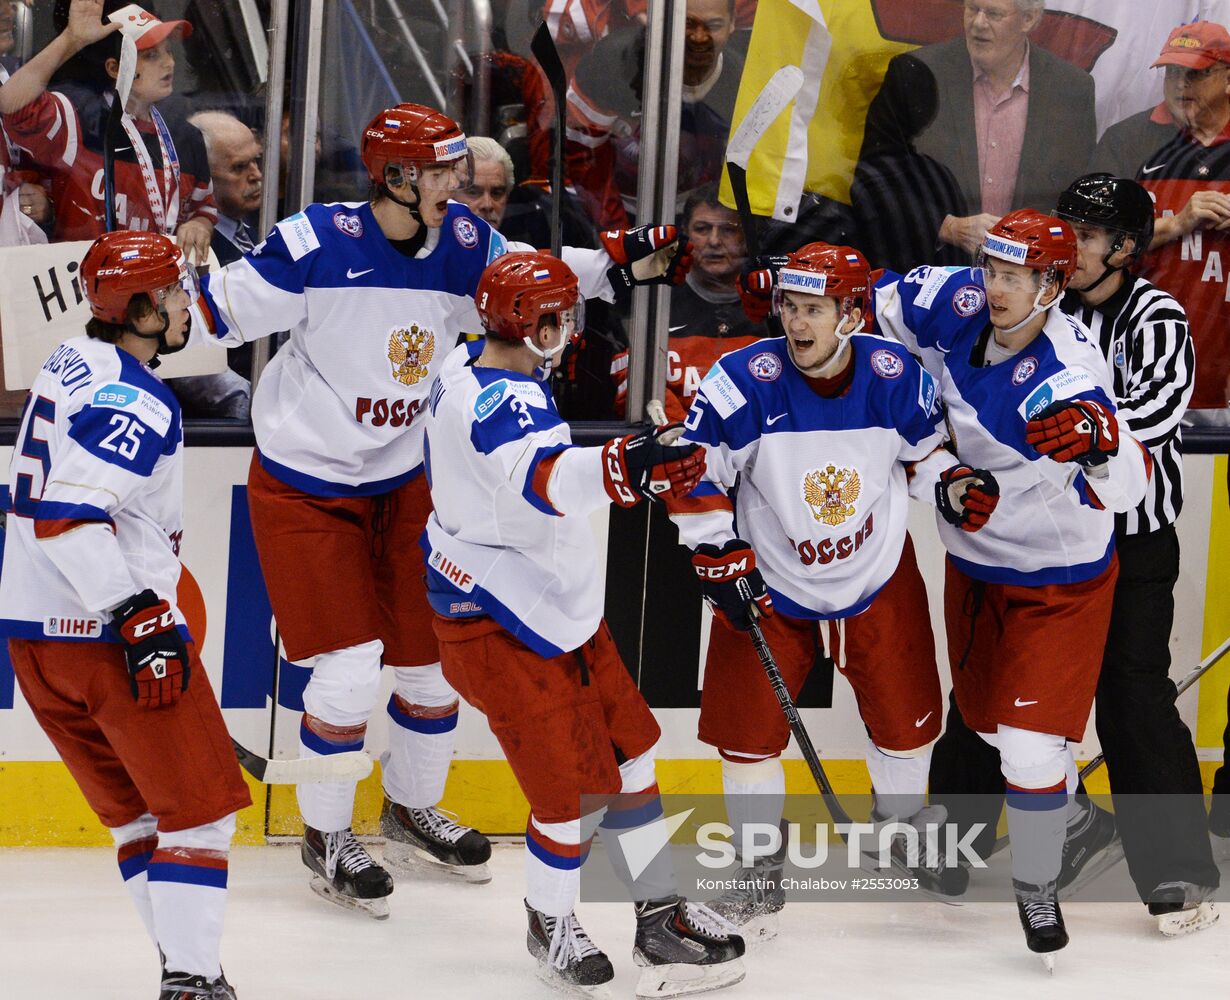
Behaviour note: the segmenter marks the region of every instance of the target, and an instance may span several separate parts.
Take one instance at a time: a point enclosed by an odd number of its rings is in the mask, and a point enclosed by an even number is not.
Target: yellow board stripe
[[[1227,494],[1227,456],[1218,456],[1214,462],[1212,511],[1210,528],[1201,657],[1207,656],[1230,635],[1230,559],[1225,558],[1230,549],[1230,499]],[[1224,659],[1200,680],[1196,743],[1198,747],[1221,748],[1223,730],[1227,722],[1227,692],[1230,687],[1230,667]]]

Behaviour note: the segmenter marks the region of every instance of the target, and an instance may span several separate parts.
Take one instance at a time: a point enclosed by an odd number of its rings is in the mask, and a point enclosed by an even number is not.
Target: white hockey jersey
[[[587,514],[611,502],[603,484],[602,447],[575,447],[548,391],[531,377],[504,370],[471,365],[483,345],[476,343],[457,347],[434,386],[427,423],[427,472],[434,507],[424,536],[428,597],[437,612],[450,618],[487,614],[536,653],[548,658],[579,647],[596,633],[602,616],[605,586]]]
[[[170,602],[186,634],[175,599],[181,568],[178,553],[182,531],[182,430],[180,408],[173,394],[152,372],[124,350],[84,336],[67,341],[54,352],[36,376],[24,408],[9,471],[10,504],[7,513],[3,566],[0,572],[0,632],[18,638],[119,641],[110,629],[108,610],[147,587]]]
[[[485,265],[509,249],[518,249],[462,204],[450,203],[445,221],[413,259],[398,252],[383,234],[368,203],[315,204],[277,224],[264,241],[244,257],[203,280],[203,293],[217,337],[229,347],[289,329],[290,338],[262,373],[251,407],[260,462],[277,479],[305,492],[322,496],[374,495],[392,490],[417,474],[422,464],[422,411],[433,380],[461,334],[482,332],[472,296]],[[569,250],[564,257],[580,277],[582,295],[613,297],[605,273],[611,262],[605,251]]]
[[[896,569],[904,543],[909,495],[906,465],[930,457],[944,442],[936,382],[900,345],[866,334],[850,338],[854,369],[851,383],[844,394],[829,398],[817,394],[791,362],[785,338],[767,339],[723,356],[704,379],[687,418],[685,439],[707,447],[706,476],[687,499],[668,504],[684,545],[720,544],[736,536],[750,543],[777,610],[801,619],[828,619],[855,615],[866,609]],[[933,484],[939,470],[957,461],[943,452],[918,477],[918,498],[934,503]]]
[[[975,269],[918,267],[903,276],[886,271],[876,287],[875,317],[879,328],[918,352],[929,370],[938,377],[955,449],[965,464],[993,472],[1002,490],[998,506],[986,525],[976,533],[964,532],[939,519],[939,532],[953,562],[967,575],[984,581],[1035,586],[1085,581],[1099,575],[1113,556],[1114,510],[1132,510],[1142,499],[1148,478],[1148,456],[1119,417],[1120,448],[1106,465],[1106,478],[1090,482],[1079,463],[1058,463],[1038,453],[1025,439],[1027,422],[1055,400],[1093,399],[1114,413],[1115,403],[1106,362],[1079,323],[1054,307],[1039,335],[1014,357],[987,367],[981,358],[991,331],[981,273]]]

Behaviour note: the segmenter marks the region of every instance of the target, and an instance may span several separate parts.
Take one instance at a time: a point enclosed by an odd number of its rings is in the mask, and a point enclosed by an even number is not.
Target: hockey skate
[[[1212,925],[1220,917],[1212,898],[1215,888],[1179,881],[1161,883],[1150,894],[1148,905],[1149,913],[1157,918],[1160,932],[1166,937],[1175,937],[1189,934]]]
[[[1058,886],[1063,899],[1070,899],[1106,871],[1123,859],[1124,853],[1113,814],[1089,801],[1081,817],[1067,827],[1063,849],[1062,863],[1058,880]]]
[[[393,892],[393,880],[385,869],[375,863],[362,845],[358,842],[349,828],[338,832],[325,833],[306,826],[301,849],[302,861],[313,873],[310,886],[319,896],[344,907],[359,910],[377,919],[386,919],[389,915],[388,896]]]
[[[1054,953],[1067,945],[1069,941],[1059,904],[1056,883],[1052,881],[1044,885],[1035,885],[1012,879],[1020,919],[1026,938],[1028,948],[1039,955],[1047,971],[1054,973]]]
[[[528,921],[527,948],[537,961],[539,977],[554,988],[570,995],[592,998],[607,998],[610,994],[606,984],[614,978],[614,970],[607,956],[593,944],[574,914],[559,918],[549,916],[533,908],[525,901]]]
[[[236,1000],[237,994],[222,974],[212,982],[203,976],[163,970],[159,1000]]]
[[[394,802],[386,797],[380,819],[381,834],[386,838],[384,853],[385,863],[403,870],[420,874],[459,877],[468,882],[479,884],[488,882],[492,879],[487,864],[491,854],[490,840],[477,831],[459,824],[438,808],[412,809]]]
[[[785,905],[785,891],[781,884],[784,858],[775,855],[759,860],[753,867],[742,867],[734,874],[734,886],[705,905],[715,913],[734,926],[749,945],[764,942],[776,937],[778,930],[778,915]]]
[[[874,806],[869,818],[876,826],[893,820],[919,829],[917,865],[910,865],[907,840],[904,834],[894,835],[890,847],[891,871],[917,879],[919,890],[929,896],[950,905],[959,905],[958,899],[967,889],[970,876],[967,867],[958,864],[946,865],[946,846],[943,842],[948,813],[943,805],[927,805],[906,820],[899,820],[883,815]],[[864,850],[861,863],[864,870],[880,875],[886,874],[879,866],[878,835],[872,842],[871,852]],[[941,838],[933,867],[927,864],[927,826],[934,827]]]
[[[643,968],[635,993],[638,998],[676,997],[720,989],[741,982],[746,974],[741,958],[745,951],[744,939],[737,934],[734,926],[705,905],[673,897],[636,903],[637,925],[633,956],[635,964]]]

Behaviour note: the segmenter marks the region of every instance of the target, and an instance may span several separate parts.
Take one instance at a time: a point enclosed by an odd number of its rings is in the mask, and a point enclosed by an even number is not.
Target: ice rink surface
[[[794,904],[783,913],[780,936],[749,953],[745,981],[715,998],[873,998],[879,1000],[976,997],[997,1000],[1211,998],[1230,997],[1230,916],[1198,934],[1172,940],[1163,939],[1142,906],[1075,902],[1064,907],[1072,943],[1060,955],[1052,978],[1026,949],[1014,905],[984,904],[955,907],[938,904]],[[401,880],[391,900],[391,918],[382,922],[337,908],[311,893],[295,846],[236,848],[231,855],[229,903],[223,949],[223,965],[241,1000],[516,1000],[560,996],[537,980],[524,942],[523,847],[499,844],[492,861],[493,881],[486,886]],[[156,1000],[158,962],[119,878],[112,850],[59,848],[0,850],[0,999],[13,1000]],[[632,997],[637,975],[631,960],[633,921],[630,906],[608,903],[579,906],[582,923],[617,966],[612,997]]]

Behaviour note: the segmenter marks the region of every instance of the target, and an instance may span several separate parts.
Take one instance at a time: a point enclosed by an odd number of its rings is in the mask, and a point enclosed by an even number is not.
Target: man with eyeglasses
[[[939,167],[952,183],[930,183],[931,196],[922,198],[900,222],[901,241],[908,246],[930,245],[929,259],[938,264],[968,264],[989,226],[1015,207],[1052,205],[1069,180],[1084,171],[1096,137],[1093,79],[1087,73],[1028,41],[1044,12],[1044,0],[967,0],[964,6],[964,37],[899,55],[890,61],[882,88],[869,108],[861,159],[920,156]],[[917,260],[901,258],[871,262],[904,270]]]
[[[1174,28],[1153,67],[1164,69],[1163,102],[1110,128],[1100,142],[1093,159],[1094,167],[1133,177],[1149,191],[1155,203],[1156,226],[1153,239],[1142,263],[1141,275],[1177,298],[1187,313],[1196,350],[1195,387],[1185,423],[1230,427],[1230,338],[1225,330],[1230,319],[1223,265],[1230,257],[1230,35],[1224,26],[1205,20]]]

